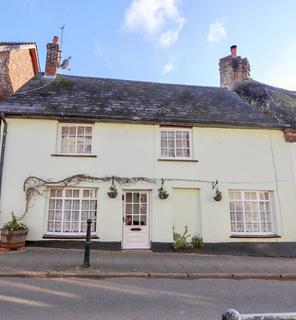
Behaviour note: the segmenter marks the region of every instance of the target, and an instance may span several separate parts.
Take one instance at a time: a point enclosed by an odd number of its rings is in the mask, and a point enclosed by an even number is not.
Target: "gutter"
[[[5,149],[6,144],[7,128],[8,125],[6,120],[4,116],[5,116],[4,113],[1,113],[0,120],[0,126],[2,121],[3,121],[4,125],[3,130],[1,142],[1,148],[0,165],[0,200],[1,202],[1,197],[3,172],[4,163]]]

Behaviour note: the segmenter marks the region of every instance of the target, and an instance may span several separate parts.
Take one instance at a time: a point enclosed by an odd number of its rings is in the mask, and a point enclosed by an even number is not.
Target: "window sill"
[[[230,238],[281,238],[281,236],[277,234],[263,234],[259,235],[253,234],[254,235],[250,234],[231,234]]]
[[[186,159],[170,158],[159,158],[158,161],[162,161],[177,162],[198,162],[198,160],[190,159]]]
[[[51,154],[51,156],[58,157],[79,157],[86,158],[84,157],[89,158],[95,158],[98,156],[94,154]]]
[[[43,237],[43,239],[58,239],[63,240],[76,239],[80,240],[81,239],[85,239],[86,237],[86,235],[76,235],[70,234],[72,235],[62,234],[44,234]],[[91,234],[91,239],[99,239],[99,237],[97,235],[93,234],[92,236]]]

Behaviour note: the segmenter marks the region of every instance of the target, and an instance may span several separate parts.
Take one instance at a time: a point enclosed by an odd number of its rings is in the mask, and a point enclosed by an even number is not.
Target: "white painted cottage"
[[[208,246],[238,245],[254,243],[290,243],[296,241],[296,186],[290,144],[284,140],[284,131],[289,125],[262,112],[239,96],[235,91],[221,87],[207,87],[57,75],[60,56],[58,42],[48,45],[46,73],[37,75],[12,96],[0,104],[2,136],[2,154],[0,168],[2,182],[0,224],[7,222],[13,213],[22,218],[29,228],[28,240],[43,243],[50,241],[75,241],[85,237],[86,219],[92,217],[92,236],[97,245],[127,249],[132,248],[166,248],[173,242],[173,230],[182,233],[187,225],[191,236],[198,234]],[[222,199],[216,198],[217,192],[222,192]],[[236,55],[228,58],[240,60]]]

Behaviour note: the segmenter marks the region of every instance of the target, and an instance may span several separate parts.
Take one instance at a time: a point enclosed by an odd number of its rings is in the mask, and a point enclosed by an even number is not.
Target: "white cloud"
[[[163,75],[167,74],[173,70],[174,66],[174,62],[172,60],[170,61],[164,65],[162,73]]]
[[[296,73],[295,54],[296,44],[295,40],[291,39],[290,44],[286,46],[286,47],[282,49],[282,54],[275,59],[270,68],[263,76],[259,81],[265,82],[271,85],[280,87],[286,89],[296,91]]]
[[[154,40],[162,47],[168,47],[177,42],[180,33],[185,23],[185,18],[180,11],[179,6],[180,0],[132,0],[131,4],[125,11],[123,27],[126,31],[140,32],[150,39]]]
[[[208,34],[207,39],[208,42],[218,42],[226,38],[227,37],[227,33],[222,22],[217,19],[217,20],[210,25]]]

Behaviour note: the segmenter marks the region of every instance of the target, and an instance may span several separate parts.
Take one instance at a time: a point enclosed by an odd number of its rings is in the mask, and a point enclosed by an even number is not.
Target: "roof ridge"
[[[19,41],[21,42],[7,41],[0,41],[0,45],[21,45],[32,44],[36,44],[36,42],[23,42]]]
[[[231,91],[230,89],[222,87],[216,86],[207,86],[191,84],[171,83],[142,80],[126,79],[112,78],[102,77],[86,76],[74,75],[58,74],[57,77],[77,78],[86,79],[95,79],[99,80],[116,81],[134,83],[149,84],[162,85],[175,86],[195,88],[197,88],[195,87],[207,89],[205,88],[222,90]],[[43,73],[38,73],[41,74]]]

